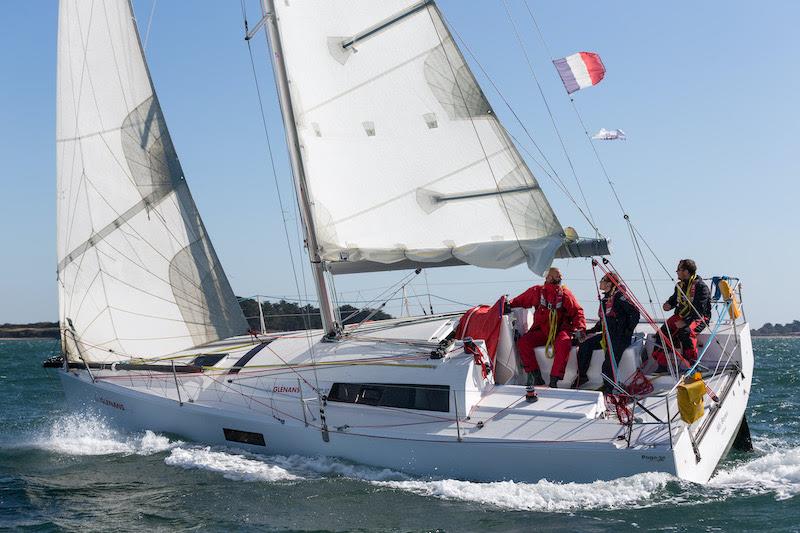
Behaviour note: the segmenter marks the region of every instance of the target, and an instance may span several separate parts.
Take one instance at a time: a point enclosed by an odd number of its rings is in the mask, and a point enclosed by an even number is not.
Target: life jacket
[[[540,293],[539,309],[537,309],[537,314],[544,312],[543,310],[547,310],[547,328],[548,334],[545,346],[545,356],[551,359],[554,355],[553,348],[555,337],[560,325],[563,314],[559,316],[559,312],[563,307],[564,293],[563,289],[559,286],[551,284],[544,284]]]
[[[614,289],[610,296],[605,297],[601,302],[598,312],[598,316],[602,321],[603,313],[607,317],[616,317],[617,313],[614,308],[614,304],[617,297],[619,290]],[[605,314],[603,311],[603,306],[605,303]]]
[[[695,292],[697,277],[695,273],[684,283],[683,281],[678,283],[676,312],[679,316],[683,317],[687,316],[690,312]]]
[[[549,310],[555,310],[557,311],[563,307],[564,292],[562,288],[556,285],[550,284],[544,284],[540,293],[540,306]]]

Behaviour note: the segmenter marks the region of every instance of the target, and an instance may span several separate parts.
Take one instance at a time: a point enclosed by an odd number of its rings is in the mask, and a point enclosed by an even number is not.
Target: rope
[[[640,311],[644,315],[646,320],[654,329],[657,335],[659,335],[665,345],[664,347],[672,351],[675,356],[675,369],[678,368],[677,359],[677,354],[675,350],[671,333],[667,327],[667,336],[664,335],[660,328],[652,317],[647,311],[632,291],[628,290],[623,283],[624,279],[615,268],[612,273],[618,275],[619,283],[612,276],[611,281]],[[613,269],[613,265],[607,259],[603,259],[603,264],[598,264],[598,268],[606,274],[613,270],[605,268],[604,264],[609,264]],[[674,373],[671,367],[670,371],[673,378],[677,377],[677,369]]]
[[[595,281],[596,292],[601,313],[602,329],[601,346],[604,352],[604,357],[610,357],[610,359],[613,375],[613,380],[615,384],[619,384],[617,365],[613,350],[613,346],[610,341],[606,316],[606,310],[599,292],[596,273],[596,269],[598,265],[596,260],[592,260],[592,270]],[[613,295],[608,297],[613,299]]]
[[[557,331],[558,320],[557,311],[556,309],[550,309],[549,313],[548,322],[549,326],[548,335],[545,346],[545,356],[552,359],[554,356],[554,350],[553,346]]]

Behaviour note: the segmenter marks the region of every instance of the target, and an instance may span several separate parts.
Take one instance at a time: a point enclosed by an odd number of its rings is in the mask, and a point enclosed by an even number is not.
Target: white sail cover
[[[303,161],[321,253],[334,272],[377,270],[406,267],[410,263],[469,264],[485,267],[505,268],[524,262],[535,272],[544,272],[564,241],[563,230],[535,179],[497,119],[433,3],[402,0],[280,0],[275,2]]]
[[[214,251],[186,183],[147,70],[129,0],[61,0],[59,15],[57,100],[57,240],[60,317],[66,351],[70,358],[104,363],[137,357],[156,357],[245,332],[248,326]]]

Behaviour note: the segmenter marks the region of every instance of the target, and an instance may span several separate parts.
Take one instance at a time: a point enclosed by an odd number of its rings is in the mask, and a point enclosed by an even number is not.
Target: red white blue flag
[[[570,94],[576,91],[599,83],[603,78],[605,74],[605,68],[598,54],[591,52],[580,52],[563,58],[552,61],[556,67],[568,94]]]

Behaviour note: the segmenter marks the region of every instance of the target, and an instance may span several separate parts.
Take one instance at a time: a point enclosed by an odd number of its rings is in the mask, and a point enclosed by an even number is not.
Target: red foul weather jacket
[[[584,311],[570,290],[565,287],[549,284],[533,286],[518,296],[509,301],[509,307],[514,307],[535,308],[533,324],[529,331],[540,330],[549,331],[549,323],[550,309],[555,308],[557,312],[558,331],[565,331],[570,335],[576,331],[586,328]]]

